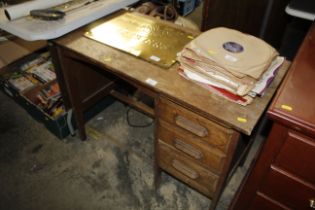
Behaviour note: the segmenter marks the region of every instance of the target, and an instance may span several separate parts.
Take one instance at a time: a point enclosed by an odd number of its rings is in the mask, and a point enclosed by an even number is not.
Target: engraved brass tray
[[[184,31],[179,28],[170,26],[169,24],[147,18],[142,15],[131,13],[125,13],[94,27],[85,33],[87,37],[136,56],[162,67],[167,68],[176,62],[176,54],[181,51],[185,45],[193,39],[193,35]]]

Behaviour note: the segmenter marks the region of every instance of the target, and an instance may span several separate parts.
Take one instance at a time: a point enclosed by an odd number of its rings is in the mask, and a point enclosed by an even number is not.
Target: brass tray
[[[90,38],[138,57],[164,68],[167,68],[176,62],[176,54],[181,51],[186,44],[191,41],[194,37],[191,33],[186,32],[178,27],[173,27],[168,24],[161,21],[150,19],[142,15],[127,12],[114,18],[100,24],[90,29],[85,34],[85,36]]]

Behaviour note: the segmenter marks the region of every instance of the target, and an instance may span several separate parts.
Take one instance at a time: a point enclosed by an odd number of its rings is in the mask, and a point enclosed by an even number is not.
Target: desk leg
[[[76,120],[79,133],[80,139],[82,140],[86,140],[87,136],[86,137],[85,126],[85,122],[83,112],[77,111],[74,108],[74,115]]]
[[[77,76],[77,72],[75,71],[68,70],[68,68],[64,68],[64,72],[63,72],[66,79],[66,84],[69,94],[70,99],[73,109],[74,116],[76,121],[76,125],[79,132],[79,137],[80,135],[81,140],[86,140],[85,123],[83,107],[83,105],[80,99],[80,95],[79,91],[80,91]],[[65,58],[63,64],[65,65],[67,60]]]
[[[239,143],[240,139],[240,133],[236,132],[234,132],[234,133],[231,139],[230,138],[231,141],[229,149],[226,154],[230,154],[227,159],[223,170],[218,182],[218,186],[217,186],[219,190],[214,194],[212,199],[211,200],[211,204],[209,210],[215,210],[217,206],[218,202],[223,191],[226,186],[228,178],[229,171],[231,170],[232,166],[232,160],[235,155],[236,151],[236,148]]]
[[[161,183],[161,177],[162,169],[158,166],[157,159],[155,156],[154,169],[154,186],[156,191],[159,187]]]
[[[75,80],[76,76],[76,72],[69,70],[68,66],[71,66],[64,57],[61,50],[51,42],[48,42],[48,46],[52,57],[52,61],[55,67],[58,82],[60,86],[62,95],[64,99],[65,105],[67,109],[73,108],[73,112],[75,119],[77,128],[79,132],[79,135],[82,140],[86,139],[85,125],[84,127],[85,122],[83,113],[82,104],[79,99],[80,97],[78,91],[78,85]]]
[[[156,191],[159,187],[161,182],[161,177],[162,169],[159,167],[158,162],[158,158],[159,156],[157,147],[158,141],[157,135],[158,131],[158,121],[156,117],[155,122],[155,127],[154,134],[155,138],[154,147],[154,186]],[[155,102],[155,106],[156,108],[156,104]]]
[[[162,171],[161,168],[158,167],[157,163],[155,163],[154,170],[154,186],[156,191],[159,187],[161,182],[161,175]]]

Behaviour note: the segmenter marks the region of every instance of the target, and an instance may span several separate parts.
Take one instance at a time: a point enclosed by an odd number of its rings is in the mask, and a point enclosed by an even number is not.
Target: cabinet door
[[[204,5],[202,29],[204,31],[216,27],[222,26],[235,29],[264,39],[275,47],[279,46],[286,24],[288,17],[285,13],[285,8],[289,1],[290,0],[279,0],[275,1],[271,0],[261,0],[257,1],[249,0],[205,0]]]

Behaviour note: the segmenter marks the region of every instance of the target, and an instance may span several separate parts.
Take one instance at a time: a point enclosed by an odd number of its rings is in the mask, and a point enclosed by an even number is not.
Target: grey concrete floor
[[[88,140],[83,142],[77,137],[68,137],[62,141],[58,139],[53,135],[40,123],[36,121],[23,109],[10,98],[0,91],[0,182],[1,187],[0,194],[1,199],[0,210],[39,209],[43,210],[58,209],[79,209],[86,210],[91,209],[134,210],[138,209],[149,210],[183,209],[188,210],[207,210],[212,201],[163,172],[160,188],[155,189],[153,182],[153,146],[154,138],[153,134],[154,124],[144,128],[137,128],[129,126],[126,120],[126,113],[129,108],[119,102],[115,102],[88,122],[87,126]],[[246,170],[246,163],[244,168],[238,168],[224,192],[217,208],[223,210],[227,208]],[[139,124],[149,124],[153,120],[134,110],[130,110],[129,118],[132,123]]]

